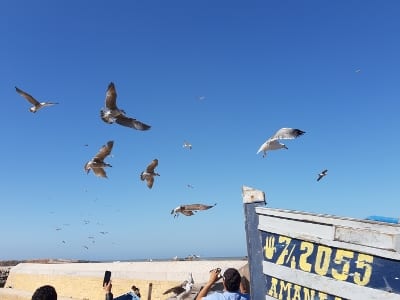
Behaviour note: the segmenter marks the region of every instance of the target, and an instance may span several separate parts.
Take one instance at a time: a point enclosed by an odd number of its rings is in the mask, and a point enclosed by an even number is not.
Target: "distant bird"
[[[355,72],[357,73],[361,72],[361,69],[356,69]]]
[[[320,181],[323,177],[327,175],[328,170],[326,169],[324,170],[320,173],[318,175],[317,181]]]
[[[43,107],[50,106],[57,104],[59,103],[55,102],[40,102],[38,101],[33,97],[29,94],[23,91],[17,87],[15,87],[17,93],[18,93],[31,103],[33,105],[30,109],[29,108],[30,112],[35,113],[39,110],[43,108]]]
[[[183,148],[188,148],[190,151],[192,148],[192,144],[187,141],[184,141],[183,146]]]
[[[103,231],[99,232],[104,235],[109,233],[104,231]]]
[[[193,185],[189,184],[187,184],[187,187],[193,189],[195,187]]]
[[[206,99],[206,97],[204,96],[197,96],[197,99],[201,101]]]
[[[87,251],[89,249],[88,246],[84,245],[83,248],[85,248]]]
[[[148,188],[152,188],[154,181],[154,177],[156,176],[160,176],[159,174],[155,172],[155,169],[158,165],[158,159],[154,159],[147,167],[146,170],[141,172],[140,177],[140,178],[142,181],[146,180]]]
[[[284,148],[284,149],[288,149],[286,145],[282,143],[279,142],[279,140],[284,139],[294,139],[304,134],[305,132],[299,129],[289,128],[281,128],[271,137],[265,142],[261,145],[257,153],[263,152],[263,157],[265,157],[267,153],[265,153],[269,150],[278,150]]]
[[[179,285],[166,290],[163,294],[164,295],[171,293],[173,293],[175,297],[179,300],[186,298],[190,293],[194,284],[194,279],[193,281],[192,273],[189,273],[189,275],[188,279],[184,281]]]
[[[182,215],[190,216],[194,215],[194,213],[200,210],[207,210],[215,206],[217,203],[213,204],[215,205],[196,204],[181,205],[173,209],[170,213],[174,215],[174,219],[176,217],[178,217],[179,213],[184,214]]]
[[[100,114],[101,119],[106,123],[110,124],[115,123],[124,126],[143,131],[150,129],[150,126],[137,120],[133,118],[127,117],[125,111],[117,107],[116,102],[117,95],[114,83],[112,81],[108,87],[106,94],[105,103],[105,108],[101,109]]]
[[[93,169],[94,174],[99,177],[107,178],[106,172],[105,172],[104,168],[107,167],[113,167],[109,164],[104,162],[104,159],[111,153],[113,146],[114,141],[108,141],[107,144],[102,146],[96,156],[94,157],[84,165],[84,169],[88,175],[91,169],[92,171]]]

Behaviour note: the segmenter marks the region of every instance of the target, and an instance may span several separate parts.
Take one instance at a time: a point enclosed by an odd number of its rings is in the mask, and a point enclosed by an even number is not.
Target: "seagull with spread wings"
[[[174,215],[174,219],[176,217],[178,217],[179,213],[184,214],[182,215],[190,216],[194,215],[194,213],[200,210],[207,210],[215,206],[217,203],[213,204],[215,205],[196,204],[193,204],[181,205],[173,209],[170,213]]]
[[[52,106],[59,103],[55,102],[41,102],[37,101],[34,97],[27,93],[17,87],[15,87],[17,93],[19,94],[31,103],[33,106],[29,109],[31,113],[36,113],[36,112],[44,107],[48,106]]]
[[[189,275],[188,279],[183,281],[180,285],[175,286],[166,290],[163,294],[164,295],[171,293],[175,294],[174,295],[178,300],[186,298],[190,293],[194,284],[192,273],[189,273]]]
[[[324,170],[318,174],[318,176],[317,181],[320,181],[323,177],[327,175],[328,170],[326,169]]]
[[[261,145],[257,153],[263,152],[263,157],[265,157],[267,153],[267,151],[271,150],[288,149],[286,145],[280,142],[279,141],[279,140],[284,139],[294,139],[304,134],[305,132],[299,129],[291,128],[281,128],[271,137],[265,142]]]
[[[155,169],[158,165],[158,159],[154,159],[147,167],[145,171],[142,171],[140,175],[140,179],[143,181],[146,180],[148,188],[152,188],[154,182],[154,178],[155,176],[159,176],[161,175],[156,172],[155,173]]]
[[[89,161],[84,165],[84,169],[88,175],[91,169],[92,171],[93,169],[94,174],[99,177],[107,178],[106,172],[105,172],[104,168],[107,167],[113,167],[109,164],[104,162],[104,159],[111,153],[113,146],[114,142],[112,141],[108,141],[107,144],[102,146],[97,154]]]
[[[110,124],[115,123],[127,127],[143,131],[150,129],[150,126],[135,119],[127,116],[124,110],[118,108],[116,103],[117,95],[114,83],[111,81],[107,89],[105,101],[105,108],[101,109],[100,114],[101,119],[106,123]]]

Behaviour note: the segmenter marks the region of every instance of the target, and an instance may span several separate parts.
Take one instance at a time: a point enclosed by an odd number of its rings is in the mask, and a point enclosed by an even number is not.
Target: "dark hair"
[[[57,295],[56,291],[54,287],[49,285],[45,285],[36,289],[36,290],[32,296],[32,300],[57,300]]]
[[[241,280],[241,276],[239,272],[235,269],[233,268],[229,268],[224,272],[223,276],[225,285],[227,291],[231,292],[235,292],[239,290]]]
[[[134,284],[131,288],[139,298],[141,297],[139,288],[137,288]]]

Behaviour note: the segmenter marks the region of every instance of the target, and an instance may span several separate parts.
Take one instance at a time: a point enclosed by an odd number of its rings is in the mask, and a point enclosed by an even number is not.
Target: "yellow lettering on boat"
[[[278,296],[277,289],[278,279],[273,277],[271,277],[271,286],[268,292],[268,295],[272,297],[277,298]]]
[[[291,299],[291,291],[292,283],[288,282],[283,281],[285,280],[280,280],[280,287],[279,298],[277,298],[283,300],[284,295],[286,295],[286,299],[289,300]]]
[[[331,258],[332,250],[331,248],[325,246],[319,245],[316,257],[315,266],[314,265],[316,274],[323,276],[327,274]]]

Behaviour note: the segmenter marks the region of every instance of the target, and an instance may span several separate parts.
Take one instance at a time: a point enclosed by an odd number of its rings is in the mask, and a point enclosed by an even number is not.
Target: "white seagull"
[[[178,217],[179,213],[184,214],[182,215],[190,216],[194,215],[194,213],[200,210],[207,210],[215,206],[216,206],[217,202],[213,205],[197,204],[193,204],[181,205],[173,209],[170,213],[174,215],[174,219],[176,217]]]
[[[43,108],[43,107],[50,106],[51,106],[59,103],[55,102],[41,102],[37,101],[34,97],[18,88],[19,87],[15,87],[17,93],[24,97],[27,101],[28,100],[33,106],[29,108],[30,112],[35,113],[39,110]]]
[[[113,123],[143,131],[150,129],[150,126],[139,121],[133,118],[127,117],[124,110],[118,108],[116,104],[117,93],[116,92],[115,86],[113,82],[111,82],[108,87],[106,94],[105,103],[105,108],[101,109],[100,114],[101,119],[106,123],[111,124]]]
[[[288,149],[286,145],[280,142],[279,141],[279,140],[284,139],[294,139],[305,133],[305,132],[299,129],[291,128],[281,128],[271,137],[264,143],[262,144],[257,152],[257,154],[261,152],[263,152],[263,157],[265,157],[267,153],[265,153],[269,150],[278,150],[284,148],[284,149]]]
[[[320,181],[323,177],[327,175],[328,170],[326,169],[324,170],[320,173],[318,175],[317,181]]]
[[[110,154],[113,147],[113,141],[108,141],[107,144],[102,146],[97,154],[89,161],[84,165],[84,169],[88,175],[91,169],[92,171],[93,169],[94,174],[99,177],[107,178],[106,172],[105,172],[104,168],[107,167],[113,167],[109,164],[104,162],[104,159]]]

